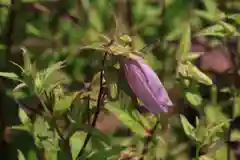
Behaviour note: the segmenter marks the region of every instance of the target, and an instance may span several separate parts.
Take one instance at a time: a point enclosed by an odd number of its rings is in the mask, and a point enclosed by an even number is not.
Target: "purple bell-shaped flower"
[[[154,114],[156,114],[160,112],[168,112],[171,105],[172,106],[173,105],[169,97],[167,92],[154,71],[146,64],[145,64],[143,59],[136,60],[130,59],[125,59],[122,65],[127,80],[129,85],[135,94],[138,98],[148,110]]]

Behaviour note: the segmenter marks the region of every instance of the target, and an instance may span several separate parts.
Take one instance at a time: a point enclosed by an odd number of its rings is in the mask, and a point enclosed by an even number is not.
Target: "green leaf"
[[[44,153],[46,160],[53,160],[58,159],[57,155],[57,151],[51,151],[45,150],[45,155]]]
[[[99,32],[102,32],[103,28],[103,25],[100,17],[96,9],[92,8],[93,9],[89,10],[88,14],[90,23],[94,28],[95,29]]]
[[[119,76],[118,70],[112,67],[108,68],[107,68],[104,73],[105,79],[106,79],[106,83],[108,87],[108,98],[111,100],[116,100],[118,98],[119,92],[118,83],[117,85],[118,81],[118,74]]]
[[[38,160],[37,155],[35,151],[30,149],[28,153],[27,158],[29,160],[37,160],[37,158]]]
[[[92,135],[92,137],[96,138],[96,139],[101,141],[107,145],[110,146],[112,145],[112,139],[110,138],[113,138],[109,135],[103,133],[97,129],[96,128],[88,127],[88,129],[84,131],[87,131],[89,134],[89,131]]]
[[[135,60],[141,60],[143,58],[141,56],[131,52],[125,57]]]
[[[216,22],[226,17],[226,15],[222,12],[218,12],[217,14],[215,13],[208,12],[201,10],[196,10],[194,11],[196,15],[207,20],[211,22],[214,21]]]
[[[97,43],[92,43],[92,44],[81,47],[80,46],[80,51],[91,49],[100,51],[105,52],[106,52],[106,48],[105,50],[104,45],[106,45],[106,43],[104,42],[95,42]]]
[[[43,77],[42,79],[43,75],[42,75],[38,73],[37,73],[35,77],[33,78],[35,78],[34,81],[35,92],[40,95],[43,88],[42,89],[43,83]]]
[[[240,96],[236,97],[234,99],[234,109],[233,114],[234,112],[234,117],[236,117],[240,116]]]
[[[239,35],[238,31],[236,27],[230,24],[223,21],[220,21],[219,24],[221,24],[224,28],[226,32],[226,33],[230,34],[234,36],[235,35]]]
[[[129,47],[130,46],[124,46],[119,44],[113,43],[113,44],[109,46],[109,52],[113,54],[114,55],[120,55],[127,56],[130,52],[131,54],[131,51]]]
[[[92,155],[88,157],[88,160],[107,160],[105,159],[111,160],[111,159],[113,160],[119,157],[120,152],[125,150],[128,148],[124,146],[114,146],[111,148],[105,148],[96,152],[92,154],[90,154]]]
[[[122,122],[127,126],[135,133],[139,136],[142,137],[144,137],[146,133],[145,129],[134,117],[119,106],[119,103],[115,102],[110,102],[105,105],[105,108],[111,112]]]
[[[205,126],[204,124],[200,123],[199,127],[195,130],[198,143],[200,143],[202,145],[207,144],[205,143],[209,136],[208,135],[208,130]]]
[[[52,65],[46,69],[43,70],[37,73],[34,78],[34,82],[35,92],[39,93],[37,94],[42,94],[43,92],[44,91],[51,92],[53,89],[61,84],[65,83],[69,81],[69,79],[65,73],[59,71],[60,69],[64,67],[63,63],[65,62],[61,61],[53,65]]]
[[[0,72],[0,76],[3,77],[14,80],[18,81],[22,81],[18,78],[20,77],[14,73],[10,72]]]
[[[22,108],[19,108],[19,113],[18,114],[20,119],[23,124],[28,123],[26,122],[30,122],[30,119],[26,113]]]
[[[75,132],[71,137],[70,139],[71,151],[73,159],[76,159],[77,156],[79,151],[80,151],[81,148],[84,142],[84,141],[86,134],[87,133],[81,132]]]
[[[209,104],[210,105],[206,105],[204,109],[204,112],[209,123],[214,123],[216,124],[220,122],[227,122],[228,120],[227,116],[221,111],[221,106],[217,105],[214,106]]]
[[[191,52],[185,57],[183,57],[183,61],[191,61],[195,60],[200,57],[202,53]]]
[[[54,114],[56,115],[60,115],[64,113],[65,111],[71,107],[71,105],[75,98],[74,95],[69,95],[65,94],[64,96],[59,98],[60,99],[56,99],[56,101],[54,105]]]
[[[127,43],[127,44],[132,42],[132,41],[131,37],[125,34],[122,36],[120,36],[120,40],[121,40],[126,43]]]
[[[187,91],[185,94],[185,95],[187,99],[191,104],[195,106],[199,106],[202,102],[203,100],[201,96],[200,96],[198,92]]]
[[[0,50],[5,50],[6,47],[4,46],[6,45],[0,44]]]
[[[47,82],[47,80],[54,72],[58,71],[64,67],[64,63],[66,63],[64,61],[60,61],[58,62],[53,65],[52,65],[43,71],[44,75],[44,81],[43,84],[46,80]]]
[[[197,67],[190,62],[186,62],[186,63],[179,64],[178,72],[184,77],[186,77],[196,80],[198,82],[208,85],[212,85],[213,83],[211,79],[197,68]]]
[[[224,128],[227,128],[228,127],[228,123],[230,122],[223,122],[213,127],[209,128],[208,129],[208,134],[209,132],[208,137],[209,139],[213,137],[214,136],[216,136],[216,133],[220,132],[224,132]]]
[[[22,48],[23,60],[24,64],[24,68],[25,72],[26,72],[32,75],[33,77],[34,75],[34,70],[33,66],[31,62],[31,60],[28,54],[26,49],[24,48]]]
[[[228,18],[235,20],[239,25],[240,23],[240,14],[239,13],[237,14],[233,14],[228,16]]]
[[[216,0],[213,0],[209,1],[203,1],[204,5],[205,3],[206,8],[208,11],[209,12],[213,14],[216,14],[217,10],[217,4]]]
[[[13,90],[13,91],[17,91],[25,87],[26,87],[28,86],[24,83],[21,83],[17,85]]]
[[[46,120],[41,117],[37,117],[34,123],[34,128],[33,132],[35,141],[35,144],[40,148],[44,148],[46,150],[53,152],[55,152],[59,150],[59,139],[60,139],[57,135],[54,129]]]
[[[177,53],[177,58],[178,60],[182,60],[186,57],[187,57],[189,50],[190,52],[191,40],[191,29],[190,24],[187,24],[184,31],[183,30],[182,36],[180,41],[180,45],[178,50]]]
[[[72,135],[77,129],[80,126],[86,123],[88,119],[88,111],[89,113],[88,107],[89,103],[86,97],[84,98],[86,99],[80,99],[83,98],[79,96],[79,97],[74,100],[71,110],[71,114],[70,114],[69,118],[71,122],[71,124],[69,128],[68,129],[68,136],[66,137],[71,137]]]
[[[222,25],[218,24],[211,26],[206,28],[202,30],[198,33],[197,34],[196,36],[201,36],[199,37],[204,36],[210,36],[223,37],[225,36],[224,31],[224,27]]]
[[[13,130],[17,130],[24,131],[31,133],[31,126],[20,124],[22,125],[17,125],[11,126],[12,131]]]
[[[17,150],[18,152],[18,160],[26,160],[22,152],[20,151],[22,150]]]
[[[232,130],[231,135],[231,139],[232,141],[236,141],[240,139],[240,131],[238,130]]]
[[[40,30],[33,25],[29,23],[26,25],[27,32],[35,36],[36,36],[40,37],[41,35],[41,34]]]
[[[183,27],[185,22],[189,21],[191,18],[191,11],[193,3],[193,1],[185,0],[180,1],[178,0],[171,0],[173,1],[169,1],[165,4],[163,18],[162,23],[166,33],[162,33],[165,35],[168,33],[171,33],[180,29],[181,32]],[[179,33],[181,33],[180,31]]]
[[[214,160],[214,159],[204,155],[200,156],[199,160]]]
[[[185,117],[186,116],[180,115],[181,122],[185,133],[188,137],[194,140],[197,140],[195,128],[191,125]]]

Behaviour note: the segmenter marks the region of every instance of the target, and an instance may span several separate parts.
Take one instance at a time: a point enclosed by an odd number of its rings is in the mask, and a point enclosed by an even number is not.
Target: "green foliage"
[[[7,143],[16,155],[10,153],[8,157],[21,160],[31,160],[44,159],[48,160],[67,159],[109,160],[138,159],[142,157],[147,160],[158,159],[169,159],[184,160],[188,159],[213,160],[227,160],[229,146],[226,141],[239,140],[240,136],[238,129],[228,132],[231,122],[240,115],[239,70],[235,68],[227,74],[219,73],[216,77],[215,73],[209,73],[196,63],[203,54],[198,51],[192,51],[197,46],[204,50],[204,54],[211,54],[212,49],[221,48],[215,52],[227,52],[233,48],[224,49],[229,39],[235,39],[238,49],[232,58],[235,66],[239,66],[239,36],[240,14],[229,12],[240,8],[240,2],[213,0],[206,0],[199,2],[191,0],[167,0],[161,1],[139,0],[97,0],[55,1],[20,0],[13,4],[7,0],[2,0],[0,8],[0,78],[1,102],[0,106],[1,136]],[[124,59],[137,60],[143,58],[156,73],[169,93],[174,105],[173,112],[154,115],[148,112],[142,111],[142,105],[129,86],[122,69],[121,65]],[[193,124],[188,112],[190,108],[195,109],[200,115]],[[189,158],[189,149],[192,145],[196,145],[196,155]],[[198,46],[196,41],[205,43]],[[218,62],[217,58],[208,62]],[[220,62],[220,66],[225,66],[225,62]],[[189,102],[189,106],[181,101]],[[217,46],[211,46],[217,42]],[[225,78],[217,80],[221,76]]]

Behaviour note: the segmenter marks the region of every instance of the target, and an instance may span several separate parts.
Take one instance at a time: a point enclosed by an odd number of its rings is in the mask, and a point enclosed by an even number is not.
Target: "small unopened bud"
[[[129,85],[133,91],[139,99],[144,105],[144,107],[154,114],[156,114],[160,112],[167,112],[169,111],[169,107],[173,105],[169,97],[167,92],[156,74],[148,65],[144,63],[143,59],[136,60],[130,59],[125,59],[122,65],[124,70],[125,76],[127,80]]]

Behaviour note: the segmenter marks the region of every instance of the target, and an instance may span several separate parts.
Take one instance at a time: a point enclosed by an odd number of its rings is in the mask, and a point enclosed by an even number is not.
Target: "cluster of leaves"
[[[215,40],[240,36],[236,26],[240,24],[240,14],[228,14],[219,9],[215,1],[203,1],[204,9],[197,9],[194,1],[165,0],[165,4],[160,6],[147,0],[131,1],[132,19],[133,23],[129,32],[121,22],[116,24],[113,35],[109,30],[113,30],[113,5],[122,1],[96,0],[86,0],[78,1],[77,5],[72,1],[60,2],[46,2],[50,9],[45,8],[43,13],[38,14],[38,21],[31,15],[19,13],[16,24],[20,29],[24,28],[23,32],[17,32],[10,37],[16,37],[14,45],[0,44],[0,61],[3,69],[9,61],[6,57],[5,48],[10,47],[14,49],[24,45],[28,50],[22,48],[23,66],[12,61],[11,64],[20,68],[20,73],[10,72],[0,72],[0,76],[10,79],[17,83],[15,88],[7,87],[7,93],[13,98],[18,105],[18,116],[22,122],[18,125],[12,125],[10,130],[12,134],[10,141],[18,151],[18,158],[30,160],[39,159],[124,159],[128,158],[165,159],[187,159],[189,144],[194,144],[197,148],[195,159],[222,159],[227,154],[225,141],[232,118],[239,116],[239,92],[237,88],[224,88],[222,92],[229,92],[233,100],[234,117],[228,117],[222,110],[223,104],[217,101],[217,87],[209,76],[195,66],[195,61],[201,54],[191,52],[192,39],[200,37],[211,37]],[[193,106],[202,116],[196,119],[196,128],[182,115],[167,116],[163,114],[155,116],[137,111],[140,106],[139,102],[130,89],[123,75],[120,65],[123,58],[137,59],[142,57],[160,76],[167,89],[174,87],[180,88],[181,96]],[[116,136],[102,132],[95,126],[100,112],[113,115],[124,124],[124,129],[128,128],[133,132],[131,136]],[[211,101],[204,99],[200,93],[200,85],[205,85],[212,89]],[[32,5],[39,10],[39,3],[34,1],[28,2],[22,1],[15,7],[20,10],[24,6]],[[146,45],[156,40],[160,39],[160,45],[146,52]],[[51,14],[51,4],[55,7],[57,3],[60,11],[66,9],[69,13],[61,15],[55,8]],[[0,20],[1,26],[7,26],[7,10],[3,10],[4,18]],[[169,42],[173,40],[179,40],[179,47],[173,47]],[[71,85],[76,81],[81,83],[82,87],[75,86],[73,92]],[[135,33],[133,37],[127,36],[126,32]],[[74,21],[72,15],[78,17],[79,22]],[[240,133],[234,132],[234,136],[238,137]],[[183,140],[186,134],[189,140]],[[23,140],[18,144],[19,138]],[[103,36],[98,33],[111,36]],[[204,149],[204,155],[200,155]]]

